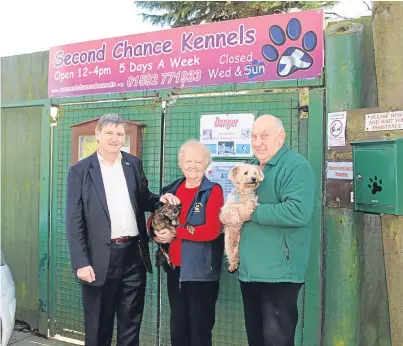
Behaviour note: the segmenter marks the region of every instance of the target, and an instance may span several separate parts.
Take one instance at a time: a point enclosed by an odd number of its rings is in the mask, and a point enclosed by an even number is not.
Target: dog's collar
[[[241,196],[242,195],[253,195],[255,191],[259,185],[258,183],[257,186],[255,190],[254,191],[247,193],[242,194],[238,192],[237,188],[235,187],[233,191],[233,193],[235,197],[235,202],[238,203],[240,202]]]
[[[241,201],[241,196],[244,195],[251,195],[254,193],[241,194],[235,189],[234,188],[234,192],[233,192],[235,200],[235,203],[240,203]]]

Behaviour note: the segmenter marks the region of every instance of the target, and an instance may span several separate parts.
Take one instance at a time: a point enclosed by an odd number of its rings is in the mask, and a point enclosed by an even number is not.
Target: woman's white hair
[[[186,151],[192,148],[195,148],[199,150],[203,153],[204,163],[205,169],[210,165],[211,161],[211,154],[209,149],[204,145],[197,140],[196,139],[192,139],[187,141],[180,147],[178,154],[179,167],[181,167],[182,160],[184,155]]]

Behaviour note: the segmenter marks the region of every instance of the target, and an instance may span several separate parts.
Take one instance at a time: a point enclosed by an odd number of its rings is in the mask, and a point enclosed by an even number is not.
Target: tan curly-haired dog
[[[257,196],[255,195],[255,191],[265,176],[259,166],[247,164],[241,164],[231,169],[229,173],[229,178],[234,185],[234,189],[226,199],[225,203],[221,210],[220,219],[224,225],[225,253],[228,263],[228,270],[233,273],[238,267],[239,257],[238,248],[240,237],[240,233],[243,222],[240,221],[238,209],[233,204],[244,203],[251,214],[258,204]]]

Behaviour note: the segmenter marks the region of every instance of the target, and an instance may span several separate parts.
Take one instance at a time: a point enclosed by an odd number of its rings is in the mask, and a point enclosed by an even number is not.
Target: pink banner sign
[[[49,78],[48,91],[49,97],[67,97],[80,95],[174,88],[242,83],[316,78],[321,74],[323,67],[323,27],[324,19],[322,10],[311,10],[302,12],[256,17],[173,29],[148,33],[73,44],[51,48],[49,62]]]

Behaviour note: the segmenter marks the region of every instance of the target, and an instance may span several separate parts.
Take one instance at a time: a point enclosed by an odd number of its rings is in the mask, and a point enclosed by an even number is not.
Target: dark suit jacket
[[[94,268],[96,281],[90,284],[96,286],[102,285],[105,281],[109,263],[110,254],[111,224],[99,161],[96,152],[90,156],[76,163],[69,168],[67,186],[66,229],[72,267],[76,277],[76,269],[90,265]],[[149,192],[148,183],[144,173],[141,160],[130,154],[122,152],[122,164],[133,209],[136,217],[140,238],[139,245],[142,257],[147,270],[152,272],[148,243],[149,239],[146,229],[145,216],[145,211],[151,211],[154,204],[159,201],[159,196]]]

